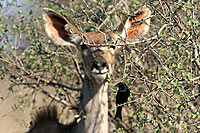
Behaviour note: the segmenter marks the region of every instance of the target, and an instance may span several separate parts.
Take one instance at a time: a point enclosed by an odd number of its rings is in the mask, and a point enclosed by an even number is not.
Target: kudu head
[[[128,17],[125,21],[123,21],[116,32],[107,32],[97,31],[93,32],[83,33],[76,27],[72,24],[71,20],[66,18],[61,15],[50,9],[44,9],[45,13],[43,15],[44,22],[45,28],[47,34],[55,44],[59,45],[68,46],[75,46],[79,49],[82,54],[84,69],[85,76],[92,80],[95,80],[96,82],[101,84],[106,78],[107,74],[112,73],[114,68],[114,62],[116,50],[120,48],[116,45],[125,45],[125,41],[135,41],[137,38],[137,36],[143,36],[148,32],[150,23],[150,15],[151,11],[147,7],[143,7],[135,12],[133,16]],[[112,40],[113,44],[109,46],[107,42],[111,42]],[[107,46],[101,46],[105,44]],[[116,46],[112,45],[115,44]]]

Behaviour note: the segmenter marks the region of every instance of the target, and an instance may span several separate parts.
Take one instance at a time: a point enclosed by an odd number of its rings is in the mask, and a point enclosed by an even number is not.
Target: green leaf
[[[79,116],[80,115],[75,115],[74,118],[78,118]]]
[[[191,21],[194,23],[199,23],[197,19],[192,19]]]
[[[187,122],[183,122],[182,125],[183,128],[186,129],[188,125]]]
[[[78,124],[81,120],[81,118],[78,118],[77,121]]]
[[[162,83],[157,83],[158,88],[162,88]]]
[[[188,79],[191,79],[191,73],[189,71],[187,75]]]
[[[7,89],[12,92],[13,92],[13,87],[11,86]]]
[[[18,11],[19,14],[23,14],[21,10]]]
[[[117,88],[115,86],[114,88],[113,86],[112,91],[117,92]]]
[[[171,83],[175,86],[178,86],[178,79],[175,79],[177,80]]]
[[[145,116],[142,112],[140,115],[141,118],[144,118]]]
[[[181,104],[177,104],[176,107],[177,108],[179,108]]]
[[[108,8],[114,8],[114,5],[109,5]]]
[[[192,25],[192,21],[189,20],[188,25]]]
[[[92,20],[88,20],[88,24],[89,23],[93,24],[93,21]]]
[[[24,2],[29,3],[33,0],[27,0]]]
[[[196,114],[192,114],[192,117],[193,119],[197,117],[197,115]]]
[[[8,2],[8,5],[14,6],[14,3],[12,2]]]
[[[21,122],[25,122],[22,118],[20,121]]]
[[[174,40],[175,42],[176,38],[172,37],[170,37],[169,40]]]

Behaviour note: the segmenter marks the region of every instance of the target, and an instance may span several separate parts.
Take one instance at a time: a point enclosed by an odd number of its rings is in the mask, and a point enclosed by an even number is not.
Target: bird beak
[[[120,82],[118,83],[114,86],[119,87],[121,85],[126,84],[124,82]]]

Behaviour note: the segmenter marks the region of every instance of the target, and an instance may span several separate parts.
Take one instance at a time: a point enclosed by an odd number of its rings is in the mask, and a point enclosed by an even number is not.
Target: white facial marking
[[[91,72],[95,74],[101,73],[98,71],[100,70],[98,70],[94,68],[93,68]]]
[[[108,69],[106,68],[104,68],[104,69],[100,71],[94,68],[93,68],[91,72],[92,76],[97,80],[103,81],[104,79],[105,81],[105,77],[106,78],[108,73]]]
[[[104,68],[104,69],[100,71],[95,68],[93,68],[91,72],[94,74],[103,74],[108,73],[108,69],[106,68]]]
[[[107,73],[101,74],[92,73],[92,75],[96,80],[100,80],[101,81],[105,79],[107,75]]]
[[[102,71],[101,69],[101,73],[107,73],[108,71],[109,70],[105,67]]]

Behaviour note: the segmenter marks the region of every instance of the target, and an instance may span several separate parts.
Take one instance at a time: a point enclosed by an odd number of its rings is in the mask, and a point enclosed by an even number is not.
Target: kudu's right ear
[[[75,46],[80,43],[81,39],[81,34],[80,30],[73,25],[70,21],[71,20],[67,19],[61,15],[50,9],[46,8],[44,8],[43,18],[44,22],[45,30],[47,34],[56,45],[71,46]]]

